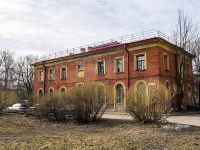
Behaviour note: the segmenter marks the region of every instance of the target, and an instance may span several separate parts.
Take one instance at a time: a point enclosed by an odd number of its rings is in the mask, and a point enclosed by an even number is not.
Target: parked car
[[[25,116],[34,116],[36,114],[35,109],[35,107],[31,107],[27,108],[25,112]]]
[[[23,113],[25,112],[28,107],[24,104],[19,103],[15,103],[17,104],[14,104],[10,107],[7,108],[7,111],[10,112]]]

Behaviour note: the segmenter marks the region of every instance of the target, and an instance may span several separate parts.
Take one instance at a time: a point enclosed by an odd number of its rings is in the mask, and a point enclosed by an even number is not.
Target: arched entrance
[[[125,105],[125,87],[123,83],[117,83],[115,86],[114,92],[115,96],[114,94],[114,99],[115,109],[124,109]]]
[[[44,94],[43,89],[38,89],[38,102],[37,103],[41,102],[43,100],[44,96]]]

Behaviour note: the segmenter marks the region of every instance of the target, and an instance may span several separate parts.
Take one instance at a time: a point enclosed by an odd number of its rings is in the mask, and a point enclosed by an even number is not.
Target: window
[[[66,86],[65,88],[64,86],[60,88],[60,92],[61,96],[66,96]]]
[[[106,100],[106,93],[105,86],[103,84],[99,84],[97,87],[98,92],[97,93],[97,97],[99,102],[105,102]]]
[[[84,66],[82,65],[78,65],[78,71],[80,71],[84,70]]]
[[[134,92],[135,97],[135,99],[138,103],[139,102],[143,105],[147,105],[149,104],[148,97],[148,87],[145,81],[141,80],[139,81],[137,81],[134,88],[135,94]]]
[[[99,61],[98,63],[97,61],[98,74],[99,75],[104,75],[104,71],[105,67],[104,65],[104,61]]]
[[[115,73],[119,73],[124,72],[124,59],[122,58],[116,58],[115,61]]]
[[[61,80],[66,79],[66,69],[67,71],[66,67],[62,67],[61,70],[61,77],[60,75],[61,79]]]
[[[39,71],[39,82],[43,82],[44,78],[44,72],[43,71]]]
[[[84,85],[84,83],[82,81],[81,83],[77,83],[76,85],[78,88],[82,88]]]
[[[80,77],[84,77],[84,66],[82,65],[78,65],[77,68],[77,76]]]
[[[145,60],[144,55],[138,55],[137,57],[136,55],[137,63],[137,70],[145,70]]]
[[[54,69],[50,69],[49,73],[50,73],[49,81],[50,80],[54,80]]]
[[[192,85],[188,84],[188,96],[189,106],[192,106],[192,91],[191,86]]]
[[[164,62],[164,70],[169,70],[169,55],[165,53],[164,53],[163,57],[165,58],[163,58]]]
[[[49,95],[51,98],[54,94],[54,89],[53,88],[49,88]]]
[[[190,75],[190,70],[189,63],[186,63],[186,73],[189,77]]]

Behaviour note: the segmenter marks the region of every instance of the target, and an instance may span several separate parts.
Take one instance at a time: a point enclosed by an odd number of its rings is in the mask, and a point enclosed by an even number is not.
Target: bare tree
[[[11,52],[11,51],[4,49],[6,50],[1,50],[0,53],[0,76],[2,83],[2,87],[0,88],[7,89],[11,89],[14,81],[15,80],[14,75],[15,71],[14,58],[14,53]]]
[[[197,35],[194,40],[191,46],[191,48],[190,52],[194,55],[196,56],[193,60],[194,68],[193,68],[195,73],[200,73],[200,39],[199,35]]]
[[[179,10],[178,15],[177,22],[174,28],[173,27],[172,36],[174,41],[176,45],[182,48],[182,49],[177,50],[177,81],[178,95],[177,93],[178,99],[178,109],[180,110],[181,108],[184,90],[184,88],[186,64],[185,60],[186,60],[187,51],[197,56],[199,53],[196,48],[196,44],[198,44],[194,42],[198,40],[196,38],[198,34],[198,28],[197,26],[193,24],[192,19],[186,15],[185,15],[183,10]],[[199,57],[198,55],[196,62],[194,61],[196,64],[198,61]]]
[[[185,15],[183,10],[179,10],[178,14],[177,23],[176,22],[174,29],[173,27],[172,32],[173,40],[174,40],[176,45],[177,45],[185,50],[190,51],[191,49],[191,45],[194,40],[196,36],[197,30],[198,32],[198,27],[194,25],[191,18],[186,15]]]
[[[36,63],[37,58],[36,56],[30,55],[29,56],[21,57],[18,59],[17,66],[17,72],[19,85],[23,88],[25,88],[26,92],[27,92],[27,96],[30,96],[32,94],[33,88],[34,69],[34,67],[30,65],[33,64],[35,61]]]

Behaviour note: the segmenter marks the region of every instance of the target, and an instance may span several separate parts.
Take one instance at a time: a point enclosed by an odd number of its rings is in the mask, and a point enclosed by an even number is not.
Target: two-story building
[[[167,36],[158,31],[151,31],[135,34],[114,39],[107,41],[60,52],[44,56],[41,60],[33,64],[35,69],[34,76],[34,94],[40,96],[46,95],[55,92],[60,92],[67,91],[72,87],[84,84],[87,81],[97,81],[107,86],[111,95],[111,100],[112,108],[117,109],[117,108],[126,107],[126,97],[128,89],[133,86],[137,87],[141,85],[147,88],[153,85],[158,81],[164,82],[166,86],[166,90],[170,90],[172,85],[177,84],[179,78],[184,78],[183,86],[184,92],[184,96],[181,104],[184,109],[188,105],[193,105],[193,88],[192,59],[194,56],[173,44]],[[184,77],[179,77],[180,67],[179,56],[184,53],[184,73],[183,72]],[[172,108],[177,109],[178,105],[177,98],[175,97],[172,102]],[[166,98],[170,96],[171,95],[165,96]]]

